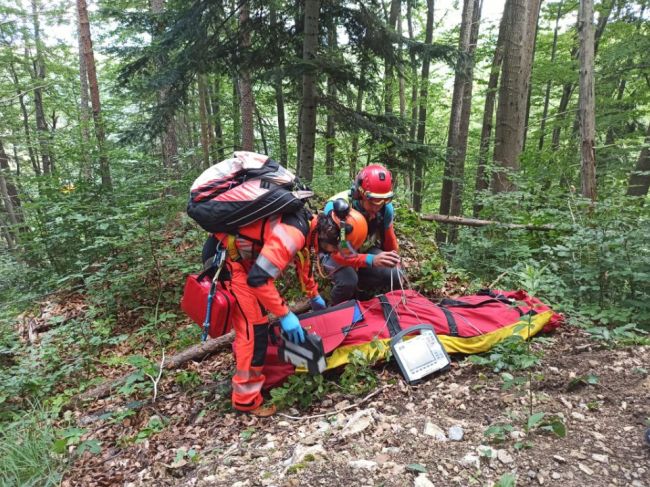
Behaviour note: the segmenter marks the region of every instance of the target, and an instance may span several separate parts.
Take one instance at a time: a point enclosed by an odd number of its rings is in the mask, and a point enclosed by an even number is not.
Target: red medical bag
[[[192,274],[187,277],[183,294],[181,301],[181,309],[196,323],[202,327],[205,320],[209,295],[211,284],[211,279],[207,276],[199,280],[197,274]],[[228,333],[231,329],[231,314],[236,306],[235,299],[231,293],[224,288],[223,284],[219,282],[215,291],[212,306],[208,333],[211,338],[215,338]]]

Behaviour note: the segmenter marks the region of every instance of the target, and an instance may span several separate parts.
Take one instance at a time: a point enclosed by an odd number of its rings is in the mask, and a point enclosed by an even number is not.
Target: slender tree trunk
[[[514,186],[509,173],[519,171],[519,157],[522,151],[525,125],[525,114],[532,59],[532,42],[529,38],[534,37],[534,26],[536,26],[540,0],[512,0],[509,3],[510,11],[505,39],[503,64],[499,92],[496,123],[494,157],[496,169],[492,183],[492,188],[495,193],[514,190]]]
[[[550,94],[552,83],[551,79],[549,79],[546,85],[544,101],[543,110],[540,128],[540,135],[538,147],[539,152],[543,149],[545,134],[546,119],[548,115],[548,111],[550,98]],[[553,64],[556,58],[559,27],[559,22],[562,16],[563,0],[561,0],[558,5],[557,10],[552,47],[551,54],[551,64]]]
[[[223,134],[223,129],[221,117],[221,77],[217,74],[214,81],[213,88],[210,94],[211,96],[211,103],[213,114],[215,133],[215,143],[217,147],[217,156],[219,161],[224,160],[225,158],[225,142]]]
[[[233,75],[232,105],[233,139],[233,151],[241,150],[242,147],[241,142],[241,114],[240,107],[241,107],[238,77]]]
[[[32,13],[34,29],[34,37],[36,53],[36,57],[33,61],[33,68],[35,76],[34,100],[37,130],[39,143],[41,149],[42,169],[45,174],[51,174],[54,170],[50,144],[49,143],[50,135],[45,116],[43,104],[43,85],[45,85],[45,67],[42,50],[42,43],[40,35],[40,22],[39,18],[40,4],[40,0],[32,0]]]
[[[411,118],[409,132],[409,136],[411,140],[414,140],[416,136],[416,132],[418,124],[418,80],[416,56],[412,48],[410,51],[411,75]],[[409,38],[411,41],[415,40],[412,18],[412,2],[408,1],[407,4],[407,22],[409,34]]]
[[[403,123],[406,119],[406,98],[405,89],[406,91],[405,82],[404,69],[400,66],[399,75],[399,95],[400,117]],[[401,40],[403,36],[403,32],[402,23],[403,19],[401,13],[401,6],[398,13],[397,26],[397,32],[400,39],[398,46],[398,55],[401,63],[403,66],[403,44]]]
[[[354,179],[356,177],[358,165],[359,157],[359,138],[360,134],[358,130],[353,133],[352,142],[352,147],[350,160],[349,165],[349,175],[350,179]],[[356,113],[360,113],[363,108],[363,90],[359,87],[357,91],[356,103],[355,107]]]
[[[254,110],[255,112],[252,84],[248,67],[244,67],[240,69],[240,77],[239,79],[240,87],[242,127],[242,149],[248,151],[254,151]],[[243,51],[249,49],[251,45],[249,21],[249,0],[244,0],[241,5],[239,21],[240,23],[240,46]]]
[[[91,181],[93,172],[92,161],[89,151],[91,146],[90,141],[90,124],[91,117],[90,100],[87,71],[84,56],[84,52],[80,27],[79,17],[77,11],[77,23],[78,44],[80,91],[80,104],[79,108],[80,118],[80,129],[82,153],[82,163],[81,172],[82,176],[85,181]]]
[[[384,108],[386,114],[393,114],[393,84],[394,78],[392,61],[390,55],[387,55],[384,59]],[[401,8],[401,0],[391,0],[390,5],[390,12],[388,18],[388,27],[390,31],[395,31],[400,8]]]
[[[317,74],[310,68],[306,66],[303,78],[302,117],[300,161],[300,178],[305,181],[311,181],[313,177],[314,163],[317,104],[316,94],[317,90]],[[307,66],[318,52],[318,29],[320,5],[320,0],[305,0],[304,15],[304,29],[303,60]]]
[[[171,114],[168,120],[166,120],[161,137],[161,142],[163,165],[168,171],[178,171],[178,143],[177,138],[175,117]],[[164,13],[165,7],[165,0],[150,0],[151,10],[153,14],[159,16]],[[168,98],[168,89],[164,88],[158,91],[158,102],[164,105]],[[153,35],[159,35],[163,29],[163,24],[159,21]],[[159,61],[162,66],[166,61],[165,56]]]
[[[419,101],[419,108],[417,138],[418,144],[424,144],[425,137],[426,119],[428,96],[429,73],[430,63],[430,55],[426,52],[423,57],[420,94]],[[424,184],[424,161],[421,156],[416,160],[415,167],[413,197],[413,209],[418,212],[422,210],[422,199]],[[425,43],[430,45],[432,41],[434,6],[434,0],[427,0],[427,13],[425,33]]]
[[[626,84],[626,79],[621,79],[617,87],[615,100],[620,103],[623,98],[625,92]],[[614,127],[610,126],[607,130],[605,145],[608,146],[614,144],[616,137],[616,133]]]
[[[326,175],[330,176],[334,175],[334,164],[336,144],[336,139],[335,116],[334,109],[330,107],[327,114],[325,139],[326,143],[326,158],[325,163]],[[334,57],[337,47],[336,24],[333,18],[328,26],[328,49]],[[336,83],[333,77],[330,75],[327,80],[327,91],[328,97],[332,102],[336,97]]]
[[[490,72],[486,93],[479,150],[476,179],[475,184],[475,197],[473,211],[473,215],[477,218],[483,206],[479,203],[479,196],[481,192],[485,191],[489,188],[490,178],[487,169],[487,162],[493,125],[495,103],[498,83],[503,57],[505,39],[507,27],[509,22],[508,17],[510,10],[509,4],[510,0],[506,0],[504,11],[501,21]]]
[[[594,41],[593,18],[593,0],[580,0],[578,23],[580,40],[580,83],[579,112],[581,143],[581,181],[582,195],[596,202],[596,191],[595,142],[595,104],[594,81]]]
[[[561,99],[556,114],[551,144],[553,152],[559,148],[561,131],[568,113],[567,109],[571,98],[576,86],[575,82],[568,82],[563,85],[563,90]],[[605,0],[602,4],[606,7],[599,18],[594,37],[594,59],[597,54],[600,41],[603,34],[613,8],[614,0]],[[571,52],[571,58],[577,58],[579,51],[577,47],[574,47]]]
[[[286,167],[288,166],[288,156],[287,135],[285,114],[284,97],[282,83],[282,75],[278,74],[275,79],[274,84],[276,102],[276,106],[278,125],[278,132],[280,148],[280,163]]]
[[[456,65],[450,117],[448,132],[447,149],[443,178],[439,214],[448,215],[450,210],[452,194],[452,187],[458,172],[458,166],[464,162],[467,140],[467,131],[463,134],[461,130],[461,113],[463,113],[463,104],[467,101],[465,97],[465,88],[467,83],[471,83],[471,79],[468,79],[469,72],[468,59],[475,0],[464,0],[463,4],[458,51],[463,54],[459,59]],[[447,231],[446,227],[438,232],[438,241],[445,240]]]
[[[22,121],[29,158],[34,172],[37,176],[41,174],[41,168],[37,157],[34,151],[33,144],[31,137],[31,132],[27,107],[25,103],[23,91],[20,85],[15,66],[10,61],[9,65],[9,69],[13,79],[22,115]]]
[[[203,87],[205,99],[207,119],[208,137],[208,146],[211,160],[215,152],[215,144],[213,124],[213,120],[214,114],[212,106],[212,96],[210,91],[209,82],[207,75],[201,75],[203,78]]]
[[[478,39],[481,13],[483,0],[474,0],[470,41],[468,52],[468,58],[469,62],[467,78],[464,84],[462,109],[460,117],[460,135],[458,139],[459,144],[458,151],[458,162],[455,173],[452,176],[452,186],[450,212],[451,215],[462,215],[462,199],[464,190],[465,164],[471,112],[473,86],[474,62],[474,57]],[[456,242],[457,239],[458,227],[452,226],[449,233],[449,242]]]
[[[263,152],[265,155],[269,155],[268,146],[265,134],[264,127],[264,122],[261,115],[260,111],[256,105],[255,109],[255,113],[257,118],[259,130],[263,148]]]
[[[650,183],[650,124],[648,124],[644,145],[641,151],[634,168],[629,177],[627,192],[627,196],[647,196]]]
[[[16,234],[16,226],[23,221],[18,193],[17,189],[11,180],[11,173],[9,165],[9,160],[4,148],[2,140],[0,138],[0,195],[2,198],[5,210],[8,215],[10,224],[15,228],[11,231],[12,235]]]
[[[204,75],[198,75],[199,112],[202,155],[203,167],[206,168],[210,167],[210,145],[209,140],[208,117],[206,101],[206,95]]]
[[[98,143],[101,181],[103,191],[112,192],[112,182],[108,158],[106,153],[104,127],[102,118],[100,98],[95,62],[87,10],[86,0],[77,0],[77,7],[79,23],[79,31],[81,35],[84,55],[88,79],[96,138]]]
[[[532,80],[532,72],[534,65],[538,33],[539,29],[538,20],[541,7],[541,0],[537,5],[537,14],[534,16],[529,16],[529,21],[534,23],[534,25],[529,25],[528,29],[534,29],[535,35],[529,38],[530,46],[527,46],[531,53],[531,73],[530,77]],[[525,150],[529,126],[532,92],[532,81],[529,81],[528,88],[526,106],[526,110],[522,151]]]

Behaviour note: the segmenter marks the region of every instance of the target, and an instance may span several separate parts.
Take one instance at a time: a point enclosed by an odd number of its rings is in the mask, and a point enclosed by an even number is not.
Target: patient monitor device
[[[411,385],[417,383],[423,378],[435,372],[448,369],[451,362],[449,357],[439,340],[431,324],[420,324],[404,330],[394,336],[390,343],[393,356],[395,357],[406,380]],[[407,336],[416,332],[420,333],[414,336]]]

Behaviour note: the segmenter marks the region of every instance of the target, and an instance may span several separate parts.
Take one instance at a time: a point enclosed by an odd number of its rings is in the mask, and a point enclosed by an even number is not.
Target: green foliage
[[[330,388],[329,384],[322,375],[311,376],[307,374],[295,374],[290,376],[284,384],[280,387],[275,388],[270,391],[271,397],[271,401],[279,410],[295,406],[302,408],[308,408],[314,400],[319,400],[329,392]]]
[[[177,373],[175,377],[175,381],[182,389],[187,390],[193,389],[202,384],[202,380],[200,375],[196,371],[188,370],[184,370]]]
[[[599,341],[610,347],[630,345],[650,345],[650,336],[649,332],[638,328],[636,324],[631,323],[629,324],[613,328],[609,328],[602,326],[591,326],[584,328],[590,335],[592,339]]]
[[[27,413],[15,417],[10,421],[0,424],[0,481],[0,485],[7,486],[59,486],[67,460],[65,456],[53,454],[57,436],[49,418],[41,407],[30,408]]]
[[[490,368],[497,372],[504,370],[512,371],[529,369],[539,364],[543,355],[543,350],[532,350],[529,346],[528,341],[516,334],[508,337],[500,342],[489,351],[484,354],[470,356],[468,359],[472,363]],[[541,338],[537,338],[535,341],[540,342]]]
[[[166,425],[166,421],[157,416],[152,416],[149,420],[146,426],[139,431],[132,440],[135,444],[143,442],[150,437],[160,432],[164,429]]]
[[[493,487],[515,487],[516,485],[516,475],[512,473],[505,473],[500,477],[498,481],[493,484]]]
[[[380,359],[390,360],[390,348],[382,342],[376,338],[371,341],[369,345],[371,350],[368,356],[362,350],[353,350],[349,357],[349,361],[339,379],[339,384],[344,392],[356,395],[360,395],[365,394],[375,389],[379,383],[379,377],[373,368]]]

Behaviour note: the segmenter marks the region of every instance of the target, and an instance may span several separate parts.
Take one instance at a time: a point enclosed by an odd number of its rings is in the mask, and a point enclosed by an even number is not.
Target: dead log
[[[200,361],[230,345],[235,337],[232,331],[215,339],[211,339],[188,348],[166,359],[164,366],[165,369],[174,369],[179,367],[189,361],[194,360]],[[101,384],[72,398],[69,404],[73,406],[86,401],[100,399],[106,397],[114,390],[125,382],[132,372]],[[297,314],[303,313],[309,310],[310,306],[308,302],[302,302],[294,307],[293,311]],[[270,321],[271,326],[278,323],[278,319],[276,318]]]
[[[524,229],[532,231],[544,231],[561,230],[553,225],[548,224],[544,225],[505,223],[489,220],[484,220],[447,215],[433,214],[429,214],[427,215],[422,215],[421,219],[429,221],[435,221],[440,223],[462,225],[476,227],[490,226],[491,225],[507,229]]]

